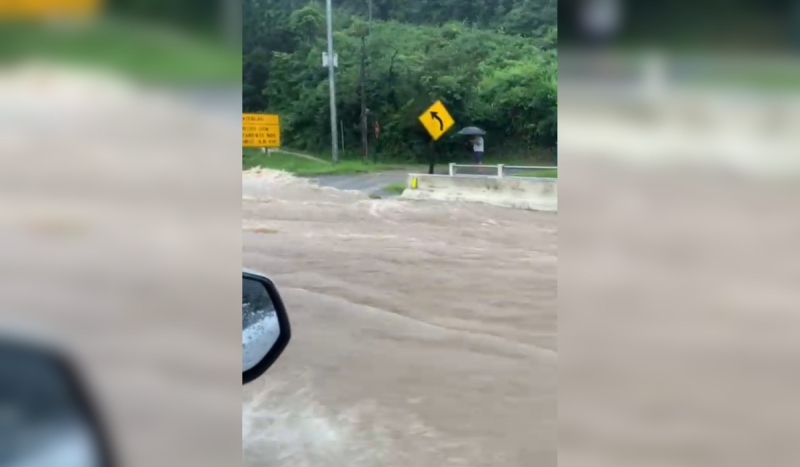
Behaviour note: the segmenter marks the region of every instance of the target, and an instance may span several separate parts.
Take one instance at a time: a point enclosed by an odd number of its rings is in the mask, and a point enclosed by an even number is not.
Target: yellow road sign
[[[275,125],[279,125],[279,118],[277,115],[261,114],[242,114],[242,124],[252,124]]]
[[[102,2],[99,0],[30,0],[14,1],[0,0],[0,17],[5,20],[20,20],[41,18],[40,19],[64,17],[70,18],[81,17],[85,18],[94,16],[99,12]]]
[[[243,147],[261,147],[276,148],[280,147],[280,125],[278,115],[254,114],[242,114],[242,143]]]
[[[454,121],[442,103],[438,99],[435,103],[419,116],[419,120],[428,132],[434,141],[438,139],[453,126]]]

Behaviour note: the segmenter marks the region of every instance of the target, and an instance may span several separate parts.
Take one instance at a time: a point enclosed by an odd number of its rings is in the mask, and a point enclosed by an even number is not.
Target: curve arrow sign
[[[443,129],[443,122],[441,118],[439,116],[437,112],[433,111],[431,111],[430,114],[431,118],[437,120],[439,124],[440,130],[441,132]]]

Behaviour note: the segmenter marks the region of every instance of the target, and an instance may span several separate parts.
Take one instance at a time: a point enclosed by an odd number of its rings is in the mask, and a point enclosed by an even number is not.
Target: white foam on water
[[[284,171],[256,167],[243,172],[242,179],[243,196],[258,200],[279,198],[288,201],[299,201],[305,204],[326,203],[338,203],[342,201],[354,202],[364,199],[366,195],[362,192],[350,190],[341,190],[331,187],[317,185],[313,180],[296,176]]]
[[[288,465],[295,467],[339,467],[344,466],[367,467],[412,465],[414,459],[438,459],[441,466],[467,466],[471,457],[480,457],[480,449],[476,444],[448,440],[440,433],[412,414],[389,410],[372,401],[367,400],[335,413],[324,404],[310,384],[305,384],[303,389],[287,393],[288,385],[272,381],[266,383],[266,388],[242,406],[243,466]],[[413,443],[399,444],[397,433],[414,439]]]
[[[250,180],[267,181],[274,184],[282,184],[295,183],[305,181],[305,179],[301,179],[285,171],[271,169],[267,169],[259,167],[256,167],[243,171],[243,180],[252,181]]]

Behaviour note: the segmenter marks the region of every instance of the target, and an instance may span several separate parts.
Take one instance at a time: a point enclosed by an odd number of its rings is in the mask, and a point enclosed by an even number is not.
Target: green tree
[[[557,84],[555,0],[422,0],[373,1],[373,24],[367,23],[368,4],[360,0],[344,0],[336,3],[334,22],[334,45],[340,61],[336,70],[338,115],[343,123],[344,140],[353,148],[360,142],[362,37],[366,45],[364,96],[371,121],[381,122],[380,148],[383,159],[422,160],[428,137],[416,118],[434,100],[441,99],[459,126],[478,125],[487,130],[487,153],[497,155],[530,154],[556,144]],[[324,8],[319,3],[296,0],[244,0],[243,65],[243,110],[281,114],[283,144],[300,149],[325,150],[330,144],[330,129],[327,72],[321,65],[321,57],[326,48]],[[437,144],[448,157],[466,156],[462,138],[446,136]],[[534,15],[524,9],[539,8]]]

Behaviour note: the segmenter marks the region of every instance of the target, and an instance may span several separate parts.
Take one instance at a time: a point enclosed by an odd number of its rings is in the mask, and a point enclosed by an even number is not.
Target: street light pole
[[[334,54],[332,30],[332,0],[326,0],[327,32],[327,43],[328,65],[329,81],[330,103],[331,142],[332,152],[332,159],[333,163],[338,163],[338,144],[335,88],[334,58]]]

